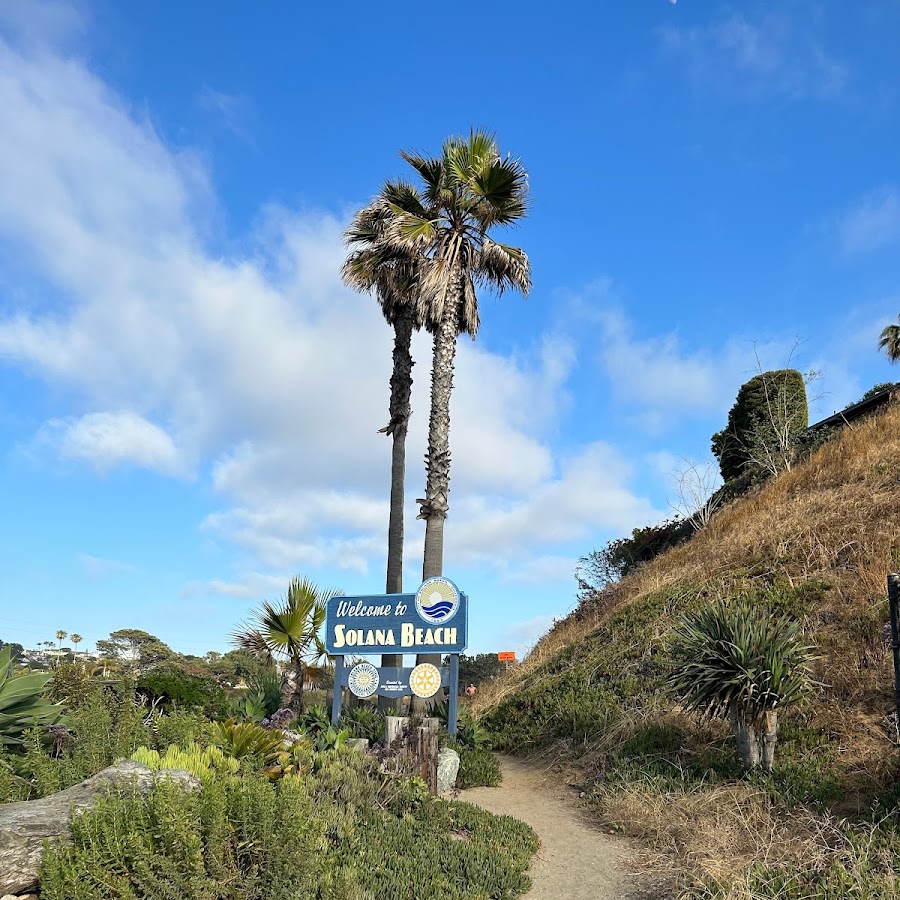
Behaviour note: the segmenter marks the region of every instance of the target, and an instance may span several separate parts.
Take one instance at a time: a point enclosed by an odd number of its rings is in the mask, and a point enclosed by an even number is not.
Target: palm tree
[[[77,650],[78,644],[82,642],[83,639],[81,635],[76,633],[70,634],[70,639],[75,648],[75,658],[77,661]]]
[[[249,621],[234,631],[232,639],[239,648],[247,650],[271,663],[283,662],[281,705],[299,714],[302,710],[303,688],[311,667],[327,656],[319,633],[325,621],[327,600],[339,593],[333,590],[321,590],[309,579],[296,577],[291,581],[286,597],[277,603],[263,602],[260,609],[253,612]]]
[[[356,248],[348,256],[342,270],[343,280],[351,287],[366,292],[374,290],[385,319],[394,329],[393,368],[390,381],[389,422],[380,432],[392,437],[391,481],[386,582],[386,594],[401,593],[403,589],[402,569],[403,563],[405,484],[405,446],[411,412],[412,366],[411,344],[413,332],[421,326],[421,320],[416,303],[417,281],[417,260],[414,255],[388,247],[383,238],[392,214],[387,198],[401,186],[386,184],[382,193],[369,205],[358,211],[345,235],[348,245]],[[382,666],[402,666],[402,654],[383,654],[381,661]]]
[[[449,509],[450,453],[449,443],[450,407],[457,336],[465,331],[474,338],[480,325],[475,284],[491,286],[499,292],[513,288],[527,295],[531,285],[529,259],[521,249],[495,242],[488,233],[497,226],[517,224],[525,215],[528,186],[527,174],[519,160],[501,157],[493,135],[475,130],[466,138],[453,136],[445,141],[440,158],[428,158],[408,151],[400,154],[420,175],[422,191],[404,184],[386,185],[384,195],[393,213],[387,228],[387,244],[398,251],[419,254],[422,260],[417,298],[422,319],[433,333],[433,360],[431,382],[431,404],[426,462],[426,497],[417,501],[426,529],[422,579],[443,574],[443,527]]]
[[[884,350],[890,362],[895,363],[900,361],[900,325],[894,324],[885,327],[881,333],[878,346],[880,350]]]
[[[62,646],[62,642],[67,636],[67,632],[63,630],[58,630],[55,635],[58,642],[56,662],[57,667],[59,665]]]

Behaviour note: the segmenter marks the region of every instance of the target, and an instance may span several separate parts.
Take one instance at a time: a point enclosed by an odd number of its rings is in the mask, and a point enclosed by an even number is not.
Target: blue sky
[[[282,594],[295,573],[354,594],[383,589],[390,447],[377,431],[386,421],[391,336],[373,301],[340,285],[341,229],[386,178],[404,175],[400,147],[436,152],[444,136],[486,126],[531,173],[530,218],[506,239],[528,250],[535,286],[530,298],[483,296],[479,339],[460,342],[451,439],[454,463],[444,571],[471,595],[471,651],[522,650],[575,602],[572,572],[578,556],[671,512],[673,470],[708,459],[709,435],[721,427],[738,388],[758,368],[793,364],[822,372],[811,415],[826,415],[898,373],[876,351],[878,331],[900,313],[900,62],[900,7],[893,0],[727,3],[702,0],[457,5],[452,29],[429,4],[276,4],[57,2],[6,0],[0,6],[0,257],[0,638],[33,645],[61,628],[93,642],[120,627],[146,628],[184,653],[227,648],[229,632],[259,600]],[[407,497],[421,496],[430,347],[418,340]],[[409,502],[406,588],[418,586],[423,528]]]

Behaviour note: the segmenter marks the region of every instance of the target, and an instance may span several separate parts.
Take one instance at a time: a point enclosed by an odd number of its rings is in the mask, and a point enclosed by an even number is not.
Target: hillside
[[[881,868],[867,857],[864,869],[883,880],[849,890],[831,870],[862,865],[852,849],[868,824],[839,825],[838,818],[867,821],[875,802],[883,813],[894,809],[890,794],[900,766],[893,722],[893,683],[890,650],[881,633],[889,617],[884,576],[900,567],[900,407],[846,429],[806,461],[719,513],[705,530],[584,603],[546,635],[524,662],[478,698],[478,709],[501,748],[515,752],[548,751],[576,763],[592,809],[607,823],[646,839],[682,864],[676,887],[688,896],[900,896],[900,881],[887,861]],[[804,708],[783,712],[774,774],[742,776],[728,726],[686,715],[665,691],[670,668],[666,649],[677,616],[720,596],[747,595],[802,620],[806,639],[816,647],[815,677],[822,685]],[[882,833],[878,841],[887,841],[884,859],[897,857],[894,832]],[[760,878],[771,887],[750,889]],[[788,883],[786,894],[770,886]]]

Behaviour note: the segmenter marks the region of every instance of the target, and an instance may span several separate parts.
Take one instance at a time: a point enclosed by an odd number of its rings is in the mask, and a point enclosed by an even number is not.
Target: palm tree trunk
[[[386,584],[386,594],[401,593],[403,589],[404,507],[405,499],[405,447],[411,410],[412,368],[414,364],[411,354],[411,342],[415,324],[413,311],[405,308],[400,311],[394,324],[395,336],[393,355],[393,370],[390,382],[391,392],[389,408],[390,422],[382,431],[392,437],[392,460]],[[403,654],[382,654],[381,665],[385,667],[398,667],[403,665]],[[386,713],[394,708],[394,703],[390,698],[378,697],[378,709]]]
[[[742,764],[745,769],[757,768],[760,764],[761,754],[760,738],[752,721],[746,716],[745,712],[733,703],[728,713],[733,726]]]
[[[462,287],[462,273],[457,264],[451,276],[454,281],[438,328],[434,335],[428,448],[426,456],[426,497],[417,501],[420,505],[419,519],[425,519],[426,525],[423,566],[423,580],[443,574],[443,548],[444,526],[449,507],[450,471],[451,456],[449,442],[450,420],[450,400],[452,392],[457,338],[459,331],[459,299]],[[416,663],[430,663],[440,668],[442,656],[438,654],[418,654]],[[414,697],[412,706],[414,711],[422,711],[431,704]]]
[[[777,713],[774,709],[764,713],[764,717],[761,723],[762,729],[762,735],[761,742],[762,746],[761,761],[763,770],[768,773],[772,772],[778,730]]]
[[[449,508],[450,470],[451,457],[449,443],[450,419],[450,400],[453,384],[455,354],[459,327],[459,290],[453,290],[444,310],[444,315],[434,336],[433,363],[431,385],[431,404],[426,462],[426,498],[416,501],[421,505],[418,518],[426,520],[426,528],[423,567],[423,580],[443,574],[443,546],[444,524]],[[458,272],[452,277],[461,285],[462,274]]]
[[[281,691],[281,707],[290,709],[298,716],[302,711],[304,682],[305,676],[303,661],[287,662],[282,678]]]

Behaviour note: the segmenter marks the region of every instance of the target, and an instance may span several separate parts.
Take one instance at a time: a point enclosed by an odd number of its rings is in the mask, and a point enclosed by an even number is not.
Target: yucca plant
[[[729,602],[721,600],[684,617],[676,627],[671,648],[676,667],[669,687],[685,706],[705,716],[729,719],[733,727],[742,763],[747,770],[760,767],[767,772],[772,771],[777,735],[777,711],[801,700],[813,686],[809,671],[812,648],[803,641],[799,623],[786,615],[774,613],[763,605],[741,599]]]
[[[63,714],[62,704],[54,703],[44,696],[44,690],[52,675],[48,673],[38,673],[13,677],[11,648],[7,646],[0,653],[0,745],[12,748],[22,746],[24,731],[34,727],[45,727],[57,722]]]

